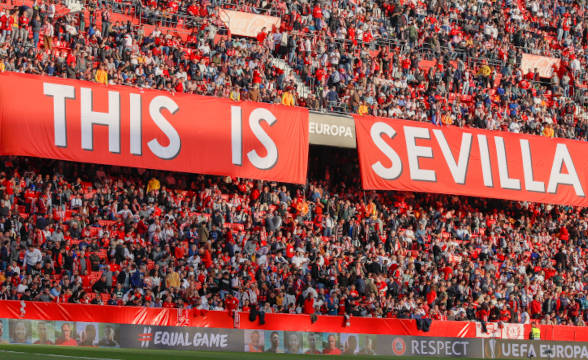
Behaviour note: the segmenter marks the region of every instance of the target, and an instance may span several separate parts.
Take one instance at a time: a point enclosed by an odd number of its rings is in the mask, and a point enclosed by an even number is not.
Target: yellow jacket
[[[478,74],[486,77],[490,76],[492,70],[491,69],[488,65],[484,65],[479,69]]]
[[[98,69],[95,76],[95,80],[98,84],[99,83],[106,85],[108,84],[108,74],[106,71],[102,69]]]
[[[148,193],[154,190],[159,190],[160,188],[160,183],[158,179],[154,178],[153,178],[149,180],[147,187],[147,193]]]
[[[230,99],[234,101],[240,101],[240,93],[238,91],[234,90],[230,92]]]
[[[364,103],[359,106],[358,113],[360,115],[364,115],[368,114],[368,106]]]
[[[294,106],[295,104],[294,98],[292,94],[288,91],[287,91],[283,93],[281,101],[281,104],[288,106]]]

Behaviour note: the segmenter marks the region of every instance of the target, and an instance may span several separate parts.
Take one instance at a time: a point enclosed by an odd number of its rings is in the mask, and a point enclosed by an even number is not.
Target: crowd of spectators
[[[375,0],[362,2],[343,0],[329,1],[241,1],[235,6],[231,2],[194,0],[149,0],[133,2],[86,1],[82,13],[58,16],[60,4],[36,0],[32,6],[6,7],[0,17],[0,70],[42,74],[95,81],[106,84],[119,84],[248,100],[304,106],[312,109],[376,115],[432,122],[441,125],[458,125],[586,140],[588,132],[588,114],[586,110],[588,25],[586,21],[586,1],[556,0],[437,0],[431,1]],[[219,13],[221,7],[281,16],[281,26],[262,30],[255,39],[229,35]],[[524,53],[556,57],[561,61],[542,78],[539,69],[522,72],[520,65]],[[285,62],[292,71],[276,66],[276,59]],[[142,20],[139,26],[130,21],[138,17]]]
[[[317,314],[345,314],[357,316],[493,321],[575,325],[584,326],[588,318],[588,245],[588,209],[582,208],[430,194],[391,192],[362,192],[355,176],[358,168],[344,150],[323,149],[314,154],[308,186],[295,186],[242,179],[182,174],[24,158],[3,158],[0,170],[0,299],[7,299],[218,310],[233,310]]]
[[[239,179],[179,174],[4,157],[0,175],[0,299],[8,299],[211,309],[318,314],[487,321],[580,325],[588,322],[587,275],[588,212],[581,208],[427,194],[362,192],[355,176],[357,169],[343,150],[327,151],[315,160],[308,185],[303,187]],[[86,1],[81,13],[63,15],[61,3],[35,1],[31,6],[0,5],[0,71],[13,71],[188,93],[309,107],[315,110],[336,111],[429,121],[439,125],[469,126],[588,141],[588,114],[583,102],[587,84],[588,36],[585,1],[557,0],[478,0],[266,1],[258,0],[241,2],[157,0],[130,2]],[[246,39],[229,34],[219,16],[221,8],[281,16],[281,25]],[[548,76],[540,77],[538,69],[524,73],[519,66],[524,53],[560,58]],[[276,59],[287,64],[294,72],[278,67]],[[132,20],[138,17],[145,22],[138,26]]]

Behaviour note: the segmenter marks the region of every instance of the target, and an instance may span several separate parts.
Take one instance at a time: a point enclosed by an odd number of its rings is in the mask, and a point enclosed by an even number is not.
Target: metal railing
[[[264,9],[266,8],[260,8],[253,6],[251,6],[242,1],[220,1],[219,6],[224,9],[231,10],[242,11],[261,15],[265,15],[279,17],[283,16],[285,13],[274,8]]]

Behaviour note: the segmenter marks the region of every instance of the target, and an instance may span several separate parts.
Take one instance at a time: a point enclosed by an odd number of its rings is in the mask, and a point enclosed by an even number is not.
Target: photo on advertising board
[[[75,329],[76,333],[76,338],[79,339],[78,345],[83,346],[88,346],[90,347],[97,346],[99,339],[98,329],[99,323],[77,322],[76,323]]]
[[[340,340],[339,342],[339,333],[323,333],[323,354],[330,355],[342,355]]]
[[[31,320],[14,319],[9,320],[10,336],[10,342],[17,344],[31,344],[31,332],[32,334],[31,325]]]
[[[359,335],[357,334],[349,334],[345,333],[340,335],[340,341],[343,354],[348,355],[353,355],[358,353],[359,351]]]
[[[56,334],[56,338],[55,345],[72,346],[78,346],[78,341],[76,338],[75,323],[71,322],[67,322],[57,321],[55,324]]]
[[[264,330],[244,330],[244,334],[245,352],[264,352]]]
[[[33,344],[48,345],[55,345],[55,329],[54,322],[50,321],[45,321],[39,320],[37,321],[32,321],[32,340]]]
[[[303,344],[304,354],[314,355],[318,354],[322,354],[322,348],[323,350],[322,341],[322,333],[318,332],[308,332],[304,334],[303,340]]]
[[[289,354],[302,354],[303,336],[303,332],[285,332],[284,339],[285,337],[285,352]]]
[[[376,343],[377,335],[360,334],[359,336],[360,342],[360,349],[358,354],[363,355],[376,355]]]
[[[7,344],[9,341],[9,326],[8,319],[0,319],[0,344]]]
[[[282,331],[265,331],[265,352],[272,353],[284,353],[284,339]]]
[[[100,323],[99,325],[98,323],[99,335],[100,338],[98,342],[98,346],[105,347],[120,347],[120,325],[116,324]]]

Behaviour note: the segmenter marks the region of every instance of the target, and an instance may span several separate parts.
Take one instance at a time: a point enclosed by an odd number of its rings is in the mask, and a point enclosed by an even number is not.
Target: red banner
[[[588,206],[586,191],[588,187],[588,163],[586,159],[588,143],[557,138],[551,139],[544,137],[457,127],[439,127],[426,123],[370,117],[355,116],[355,121],[362,181],[365,189],[429,192],[569,205]]]
[[[140,89],[121,86],[105,86],[87,82],[29,75],[0,74],[0,154],[29,156],[114,165],[251,178],[296,183],[306,183],[308,151],[308,109],[249,102],[234,102],[227,99]]]
[[[19,301],[0,301],[0,318],[86,322],[97,322],[142,325],[177,326],[187,326],[207,328],[233,328],[235,324],[234,319],[225,311],[209,311],[137,307],[129,306],[109,306]],[[265,325],[260,325],[258,321],[251,322],[247,313],[240,313],[239,329],[253,329],[314,332],[332,332],[370,334],[467,338],[486,337],[486,334],[476,334],[476,322],[448,321],[433,321],[428,332],[418,331],[415,320],[407,319],[352,317],[348,327],[342,316],[318,316],[316,321],[312,322],[309,315],[287,314],[265,314]],[[542,340],[577,341],[588,341],[588,327],[540,325]],[[522,327],[524,335],[530,333],[531,325],[524,325],[509,324],[510,327]],[[502,335],[501,338],[513,338]],[[490,328],[495,326],[489,323]]]

